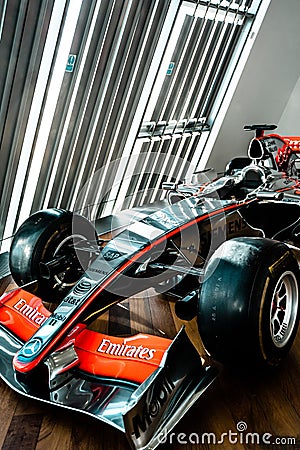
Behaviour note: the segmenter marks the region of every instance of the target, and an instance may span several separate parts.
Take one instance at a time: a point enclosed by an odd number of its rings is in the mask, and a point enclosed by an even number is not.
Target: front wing
[[[135,357],[133,353],[128,358],[121,347],[117,347],[118,339],[87,330],[80,326],[75,338],[66,345],[59,348],[45,359],[44,363],[34,370],[24,374],[16,371],[13,365],[13,358],[25,342],[9,329],[8,321],[3,320],[5,314],[12,319],[12,309],[5,305],[5,296],[2,300],[0,335],[0,374],[2,379],[17,392],[32,398],[88,414],[112,426],[125,433],[132,449],[148,449],[156,448],[182,417],[217,376],[217,370],[214,366],[206,365],[188,338],[183,327],[173,340],[155,336],[138,334],[130,339],[135,345],[135,349],[141,348],[141,342],[145,345],[139,352],[140,356],[147,355],[145,359]],[[23,333],[28,333],[36,328],[30,321],[29,317],[24,316]],[[15,301],[13,296],[8,295],[8,304],[18,304],[21,292],[18,290]],[[115,348],[107,353],[108,341],[114,341]],[[153,361],[146,358],[156,353],[158,357]],[[32,297],[36,303],[38,298]]]

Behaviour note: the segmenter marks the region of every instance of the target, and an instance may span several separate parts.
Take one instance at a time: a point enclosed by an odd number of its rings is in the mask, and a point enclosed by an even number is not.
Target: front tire
[[[58,302],[78,280],[90,262],[93,256],[96,243],[95,229],[89,221],[83,217],[65,210],[53,208],[39,211],[29,217],[20,227],[14,236],[10,251],[9,261],[11,273],[15,281],[19,286],[26,285],[27,290],[41,297],[46,302]],[[86,247],[90,247],[90,251],[86,251]],[[47,266],[51,261],[51,267]]]
[[[226,242],[219,247],[208,263],[198,305],[198,327],[205,346],[212,357],[222,362],[249,364],[254,362],[268,366],[277,366],[290,350],[296,335],[299,321],[299,292],[300,280],[298,264],[292,252],[285,244],[275,241],[259,238],[237,238]]]

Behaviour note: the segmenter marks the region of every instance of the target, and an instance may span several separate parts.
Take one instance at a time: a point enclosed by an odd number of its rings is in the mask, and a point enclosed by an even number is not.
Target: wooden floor
[[[242,449],[300,449],[300,331],[296,341],[284,365],[272,373],[266,374],[241,371],[237,372],[229,368],[223,368],[218,379],[190,410],[176,427],[171,437],[159,447],[163,450]],[[124,434],[87,416],[38,402],[21,396],[13,391],[0,379],[0,447],[4,450],[12,449],[25,450],[83,449],[96,450],[130,450]],[[112,311],[104,318],[102,326],[111,334],[123,327],[124,334],[135,328],[135,323],[142,314],[146,317],[139,330],[144,331],[175,333],[183,324],[175,317],[173,305],[155,295],[154,291],[147,291],[142,298],[131,299],[127,304]],[[198,335],[196,324],[193,322],[186,327],[190,337],[199,351],[203,351]],[[7,277],[0,282],[0,294],[14,287],[11,278]]]

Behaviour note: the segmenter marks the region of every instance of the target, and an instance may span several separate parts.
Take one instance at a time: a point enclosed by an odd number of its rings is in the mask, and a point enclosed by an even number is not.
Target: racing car
[[[289,352],[296,335],[299,321],[300,251],[300,187],[297,155],[300,151],[300,137],[283,137],[274,133],[264,134],[275,129],[274,125],[251,125],[244,128],[256,132],[248,147],[248,156],[233,158],[222,174],[211,179],[209,170],[195,174],[195,183],[164,182],[169,204],[148,214],[133,214],[131,222],[108,238],[98,235],[93,224],[81,215],[55,208],[39,211],[30,216],[15,233],[9,254],[11,274],[19,287],[0,297],[0,376],[17,392],[30,397],[88,414],[125,432],[132,449],[154,449],[160,444],[160,437],[167,434],[216,378],[220,367],[216,362],[263,367],[277,366]],[[206,350],[205,359],[199,354],[189,339],[184,326],[172,337],[143,333],[119,336],[97,331],[92,326],[100,317],[116,305],[150,287],[175,301],[175,312],[183,322],[196,318],[200,335]]]

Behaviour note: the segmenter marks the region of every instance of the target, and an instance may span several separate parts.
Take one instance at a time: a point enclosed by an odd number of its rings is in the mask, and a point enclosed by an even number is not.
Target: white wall
[[[291,135],[300,134],[300,59],[299,55],[300,43],[300,0],[271,0],[271,2],[256,39],[219,132],[207,165],[219,171],[223,170],[228,160],[234,156],[246,154],[248,143],[252,136],[247,132],[242,131],[244,124],[261,123],[270,123],[279,124],[277,132]]]
[[[299,77],[294,88],[288,101],[281,117],[278,123],[278,130],[283,134],[292,136],[293,135],[300,135],[300,77]]]

